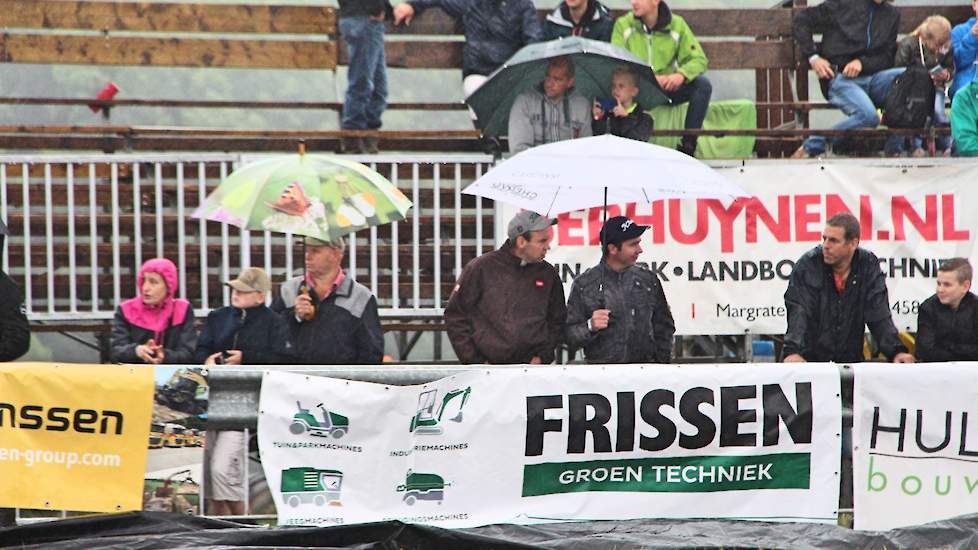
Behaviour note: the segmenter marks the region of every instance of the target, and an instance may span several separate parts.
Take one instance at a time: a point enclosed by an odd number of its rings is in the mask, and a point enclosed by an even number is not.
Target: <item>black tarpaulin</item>
[[[280,548],[324,548],[370,550],[484,549],[501,550],[539,548],[569,550],[585,549],[650,550],[659,548],[790,549],[965,549],[978,548],[978,514],[913,527],[881,532],[860,532],[833,525],[716,520],[638,520],[550,524],[531,526],[500,525],[454,530],[428,526],[388,522],[317,528],[307,527],[253,527],[225,521],[161,513],[142,512],[122,514],[89,516],[0,530],[0,548],[45,549],[94,549],[127,548],[142,550],[173,548]]]

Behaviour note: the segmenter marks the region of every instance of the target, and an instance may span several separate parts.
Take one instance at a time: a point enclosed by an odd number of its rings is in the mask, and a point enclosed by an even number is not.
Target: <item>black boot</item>
[[[363,138],[357,137],[342,137],[340,144],[340,153],[349,154],[361,154],[365,152],[365,148]]]
[[[379,138],[375,137],[368,137],[363,139],[363,148],[365,153],[370,154],[379,154]]]
[[[681,152],[689,156],[694,157],[697,144],[696,138],[690,138],[684,137],[679,144],[676,149]]]

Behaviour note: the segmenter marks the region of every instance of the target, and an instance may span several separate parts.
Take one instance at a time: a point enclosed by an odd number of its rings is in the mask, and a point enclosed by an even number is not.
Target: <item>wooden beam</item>
[[[769,36],[790,35],[791,23],[791,10],[781,9],[683,9],[674,11],[683,17],[698,36]],[[385,29],[386,33],[394,35],[459,35],[463,32],[459,23],[439,9],[429,9],[414,18],[409,26],[395,27],[389,20],[386,24]],[[539,18],[542,22],[552,10],[544,9],[537,11]],[[629,10],[611,10],[614,18],[627,14]]]
[[[337,61],[336,42],[321,41],[249,40],[230,39],[158,38],[121,36],[35,35],[5,33],[0,39],[1,61],[11,63],[162,66],[233,68],[334,69]]]
[[[787,67],[793,65],[793,46],[789,40],[773,40],[769,41],[703,41],[702,45],[710,61],[710,69],[749,69]],[[458,41],[419,41],[399,40],[385,42],[385,53],[388,67],[395,68],[422,69],[460,69],[464,42]],[[339,61],[341,65],[349,63],[345,47],[341,47]]]
[[[931,15],[943,15],[954,25],[967,21],[970,17],[974,16],[974,12],[966,2],[959,5],[941,5],[901,6],[897,8],[901,15],[899,29],[899,33],[909,33],[922,23],[925,18]]]
[[[90,30],[101,31],[255,33],[321,34],[333,35],[337,33],[335,7],[325,6],[248,5],[111,1],[15,0],[3,0],[0,5],[3,10],[3,27],[10,28]]]
[[[102,101],[80,98],[20,97],[0,97],[0,104],[27,105],[96,106],[104,108],[125,107],[163,107],[186,108],[227,108],[250,109],[304,109],[340,111],[343,105],[339,102],[271,101],[211,100],[140,99],[118,99]],[[387,104],[386,110],[465,110],[469,108],[462,102],[396,102]]]

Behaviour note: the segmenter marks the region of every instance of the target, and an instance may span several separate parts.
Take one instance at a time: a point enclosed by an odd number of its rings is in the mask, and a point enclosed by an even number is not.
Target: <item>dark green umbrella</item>
[[[477,116],[476,124],[486,136],[506,135],[508,128],[509,112],[516,97],[524,91],[540,84],[544,77],[547,65],[551,59],[562,56],[569,56],[575,64],[575,91],[590,100],[597,96],[610,97],[611,75],[618,66],[628,66],[639,76],[639,93],[637,100],[644,110],[669,102],[659,86],[651,68],[628,50],[609,43],[577,37],[570,37],[551,41],[531,44],[520,49],[501,67],[492,73],[484,84],[465,100]]]

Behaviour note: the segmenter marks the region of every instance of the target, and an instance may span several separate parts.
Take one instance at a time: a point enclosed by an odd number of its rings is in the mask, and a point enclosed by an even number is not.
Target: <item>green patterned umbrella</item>
[[[264,230],[297,234],[328,241],[359,230],[403,219],[412,204],[390,181],[364,165],[332,156],[300,153],[250,163],[236,170],[221,183],[194,213],[192,217],[227,223],[250,230]]]

